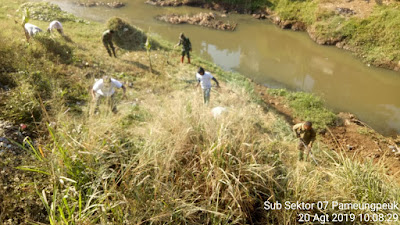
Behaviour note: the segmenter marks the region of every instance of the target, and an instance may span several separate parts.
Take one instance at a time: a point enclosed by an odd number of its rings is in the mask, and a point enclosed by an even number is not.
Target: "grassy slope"
[[[398,45],[400,35],[399,31],[400,23],[400,17],[399,3],[393,3],[387,6],[383,5],[375,7],[374,12],[366,18],[348,17],[336,14],[335,12],[323,10],[318,7],[319,2],[310,0],[304,1],[299,1],[279,0],[273,8],[280,17],[284,20],[298,20],[304,22],[312,33],[313,38],[320,43],[331,42],[328,40],[337,40],[343,42],[341,45],[350,50],[360,57],[365,62],[393,69],[400,60],[400,45]]]
[[[399,189],[385,173],[383,165],[354,162],[330,151],[321,144],[315,145],[314,154],[321,165],[317,166],[310,162],[297,162],[296,142],[288,125],[274,114],[264,110],[253,90],[252,84],[240,75],[225,72],[213,65],[198,58],[193,59],[195,65],[178,64],[179,52],[168,50],[152,50],[153,70],[159,75],[149,74],[146,52],[118,50],[119,59],[109,58],[99,39],[105,25],[96,23],[64,22],[65,32],[73,42],[69,42],[56,35],[53,42],[42,44],[34,40],[29,46],[25,43],[22,29],[11,20],[21,15],[15,11],[21,1],[11,2],[0,0],[2,6],[0,16],[1,35],[0,56],[3,70],[1,74],[2,81],[11,84],[12,90],[0,96],[8,108],[2,110],[3,116],[16,122],[28,122],[30,130],[35,131],[38,143],[35,148],[27,150],[38,154],[16,156],[6,153],[1,155],[0,168],[8,168],[8,176],[2,175],[3,187],[7,185],[8,189],[0,188],[0,223],[13,224],[31,221],[80,224],[90,224],[103,222],[136,224],[153,222],[157,224],[239,224],[257,222],[265,224],[294,223],[297,211],[264,211],[262,201],[301,201],[314,202],[322,200],[365,202],[376,202],[399,201]],[[103,108],[101,115],[93,115],[93,106],[86,92],[95,79],[103,74],[108,74],[134,86],[128,89],[128,100],[120,100],[119,113],[114,115]],[[216,119],[211,116],[210,107],[203,106],[201,92],[194,88],[194,72],[197,65],[202,65],[222,81],[222,89],[211,93],[211,106],[228,106],[229,112]],[[42,172],[17,171],[13,166],[22,166]],[[57,52],[48,46],[60,46],[72,52]],[[44,28],[47,22],[33,20],[32,23]],[[56,128],[46,128],[48,122],[56,122]],[[329,209],[323,212],[333,213]]]

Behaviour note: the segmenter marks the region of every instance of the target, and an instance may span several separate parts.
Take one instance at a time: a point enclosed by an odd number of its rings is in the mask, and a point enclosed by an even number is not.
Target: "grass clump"
[[[360,55],[364,57],[366,61],[381,64],[391,60],[396,62],[400,60],[400,46],[398,46],[400,34],[399,28],[400,28],[400,9],[393,4],[388,6],[377,6],[371,16],[365,19],[356,20],[349,22],[349,26],[356,27],[355,31],[349,40],[349,44],[353,46],[357,46],[361,51]]]
[[[18,11],[23,12],[24,12],[29,9],[31,19],[33,19],[41,21],[47,21],[47,22],[55,20],[62,22],[70,21],[82,23],[88,23],[88,22],[71,14],[64,11],[62,11],[60,7],[54,4],[52,4],[48,2],[27,2],[23,4],[22,4],[19,9]]]
[[[291,109],[293,110],[294,116],[299,118],[302,120],[308,120],[313,122],[313,126],[317,129],[321,129],[327,126],[332,125],[337,121],[338,117],[331,111],[325,108],[324,103],[320,98],[310,93],[300,92],[290,92],[284,89],[268,89],[268,93],[273,95],[280,96],[284,97]]]
[[[278,1],[274,1],[274,3],[272,7],[271,8],[279,15],[282,20],[293,20],[297,21],[298,20],[303,22],[309,25],[315,22],[316,18],[316,12],[318,9],[318,3],[317,1],[307,0],[303,1],[283,0],[276,0]]]
[[[113,40],[116,44],[119,47],[126,50],[145,50],[145,44],[147,39],[147,35],[143,31],[138,28],[131,25],[125,21],[117,17],[115,17],[108,20],[107,25],[108,29],[111,29],[115,31],[113,38]],[[150,43],[152,47],[152,49],[156,49],[160,47],[158,43],[152,39],[151,39]]]

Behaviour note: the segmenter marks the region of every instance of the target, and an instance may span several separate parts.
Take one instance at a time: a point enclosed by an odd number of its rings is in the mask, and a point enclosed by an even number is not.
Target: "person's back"
[[[183,36],[181,40],[182,46],[182,50],[185,51],[191,51],[191,43],[189,39],[190,38],[184,37]]]
[[[101,79],[97,80],[93,86],[91,91],[92,97],[96,100],[96,104],[95,113],[98,112],[100,103],[105,98],[109,100],[110,105],[113,112],[116,113],[117,111],[116,103],[114,98],[115,88],[122,88],[124,93],[124,97],[126,94],[126,89],[124,85],[119,81],[114,79],[107,76],[106,76]]]
[[[304,144],[309,144],[311,141],[315,139],[316,135],[316,134],[315,130],[311,127],[308,129],[305,128],[305,123],[299,123],[293,126],[293,131],[306,143]]]
[[[113,52],[114,57],[116,57],[115,49],[112,41],[114,32],[113,30],[107,30],[103,32],[102,36],[102,40],[103,44],[107,51],[110,57],[112,57],[112,55]],[[111,50],[113,51],[112,52],[111,54]],[[110,51],[110,47],[111,49]]]
[[[115,92],[115,88],[120,88],[124,85],[122,83],[110,77],[109,82],[105,82],[104,79],[101,79],[97,81],[96,82],[93,86],[93,90],[99,95],[106,97],[108,97],[112,96]]]
[[[38,33],[43,31],[38,27],[34,25],[29,23],[25,23],[24,25],[25,31],[30,35],[28,36],[32,37]]]
[[[103,32],[102,37],[102,41],[104,42],[108,42],[106,43],[112,42],[112,38],[113,32],[111,30],[107,30]]]
[[[62,25],[59,21],[55,20],[56,21],[52,21],[49,26],[48,30],[51,31],[54,29],[55,29],[62,34],[63,33],[63,29]]]

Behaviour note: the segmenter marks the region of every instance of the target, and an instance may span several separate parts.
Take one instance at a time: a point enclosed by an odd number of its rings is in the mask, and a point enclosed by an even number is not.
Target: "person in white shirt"
[[[98,111],[99,106],[102,100],[106,98],[111,107],[112,110],[115,114],[117,111],[114,95],[115,91],[115,88],[122,88],[124,93],[124,98],[126,95],[126,89],[124,85],[120,82],[110,77],[106,76],[103,77],[103,78],[96,81],[92,88],[91,93],[94,101],[95,99],[96,101],[96,106],[95,113],[99,112]]]
[[[213,80],[216,82],[217,86],[218,89],[220,87],[219,84],[219,83],[216,78],[213,77],[210,72],[205,72],[205,70],[201,67],[200,67],[196,75],[196,79],[198,80],[197,88],[200,84],[203,91],[204,99],[204,103],[207,104],[208,104],[210,98],[210,94],[212,85],[211,84],[211,80]]]
[[[59,21],[55,20],[56,21],[52,21],[49,26],[47,30],[50,34],[55,28],[61,35],[64,35],[63,30],[62,24]]]
[[[43,31],[38,27],[34,25],[29,23],[25,23],[24,26],[25,34],[28,41],[29,41],[30,38],[35,36],[38,33]]]

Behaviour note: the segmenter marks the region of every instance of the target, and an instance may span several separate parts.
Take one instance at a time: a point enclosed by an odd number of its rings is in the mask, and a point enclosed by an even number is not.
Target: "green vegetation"
[[[114,18],[110,19],[107,23],[107,28],[114,30],[116,33],[113,39],[117,46],[123,49],[130,50],[145,50],[145,44],[147,39],[147,35],[141,30],[137,28],[132,26],[128,23],[120,18]],[[155,49],[159,48],[160,44],[152,40],[150,45]]]
[[[387,67],[391,67],[390,62],[396,64],[400,59],[400,46],[398,45],[400,35],[399,31],[400,23],[400,11],[395,2],[388,6],[376,6],[372,14],[368,17],[364,19],[355,17],[348,18],[331,12],[326,14],[322,19],[312,24],[312,29],[315,29],[315,39],[326,40],[332,39],[344,42],[344,45],[352,50],[366,62]]]
[[[310,24],[314,23],[316,19],[316,13],[318,10],[318,1],[306,0],[302,1],[286,0],[275,0],[274,2],[273,0],[273,5],[271,7],[278,16],[283,20],[290,20],[301,21],[309,25]]]
[[[23,4],[19,8],[18,12],[25,12],[26,9],[29,9],[30,15],[31,18],[37,20],[44,21],[48,21],[57,20],[61,22],[72,21],[82,23],[88,23],[88,21],[86,21],[73,15],[66,12],[62,11],[60,7],[56,5],[48,3],[49,2],[27,2]]]
[[[316,129],[320,129],[330,125],[335,125],[335,122],[337,122],[338,118],[333,112],[329,110],[324,106],[324,102],[318,97],[310,93],[300,92],[290,92],[284,89],[268,89],[268,93],[277,96],[283,97],[293,111],[294,116],[299,118],[302,120],[308,120],[313,122]]]
[[[27,45],[22,28],[12,20],[21,17],[20,12],[8,17],[0,17],[0,52],[0,82],[11,89],[1,93],[1,119],[27,123],[35,141],[25,143],[24,154],[16,155],[8,151],[0,153],[0,224],[44,223],[49,224],[195,224],[295,224],[299,210],[285,210],[267,211],[263,209],[264,201],[289,201],[316,202],[322,200],[348,202],[399,202],[400,189],[381,164],[355,162],[330,150],[321,143],[316,143],[313,152],[320,165],[297,161],[296,141],[288,124],[274,113],[264,111],[250,81],[241,75],[226,72],[208,62],[194,57],[193,65],[179,64],[179,51],[173,51],[165,41],[157,40],[162,47],[151,51],[153,74],[149,72],[147,52],[117,49],[118,58],[110,58],[100,42],[101,33],[109,27],[103,24],[68,21],[63,23],[67,39],[59,35],[41,34]],[[95,79],[105,74],[126,82],[128,100],[122,100],[118,92],[119,112],[114,115],[103,105],[98,116],[93,114],[94,106],[87,93]],[[194,73],[199,65],[212,72],[221,82],[222,89],[211,92],[211,107],[203,106],[201,92],[194,88]],[[285,93],[299,109],[312,105],[319,114],[323,104],[304,94]],[[1,1],[0,12],[14,12],[23,1]],[[215,119],[210,111],[213,106],[228,107],[228,111]],[[31,23],[44,28],[47,22],[32,19]],[[335,210],[316,210],[312,213],[331,213]],[[330,113],[319,124],[327,124]]]

